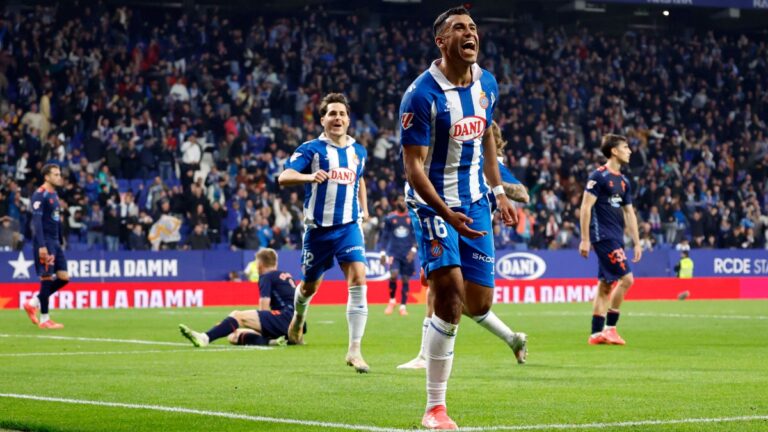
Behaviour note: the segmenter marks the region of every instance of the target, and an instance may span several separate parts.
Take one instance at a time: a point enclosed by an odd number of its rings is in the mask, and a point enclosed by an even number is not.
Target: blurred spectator
[[[197,223],[194,227],[193,231],[187,238],[186,243],[184,248],[194,250],[205,250],[210,249],[211,245],[210,239],[204,230],[204,227],[202,223]]]
[[[98,201],[103,214],[102,230],[108,251],[129,247],[129,234],[141,210],[152,218],[152,227],[165,227],[151,237],[170,248],[198,223],[204,224],[212,244],[225,240],[233,247],[297,247],[303,235],[302,193],[281,189],[273,182],[293,148],[321,133],[315,118],[318,99],[331,90],[347,93],[352,107],[350,132],[371,154],[365,172],[373,217],[364,226],[367,246],[374,247],[391,196],[403,188],[404,176],[399,154],[397,109],[404,90],[436,54],[429,23],[392,15],[375,22],[354,13],[329,15],[319,6],[281,16],[246,19],[247,13],[202,9],[187,14],[181,27],[173,14],[158,14],[133,5],[127,10],[152,19],[127,26],[112,18],[118,6],[86,4],[78,15],[71,16],[55,6],[3,7],[5,22],[0,39],[0,74],[8,84],[0,89],[0,189],[0,216],[10,215],[23,238],[28,231],[28,200],[42,162],[57,161],[64,165],[67,191],[61,197],[71,211],[65,220],[73,241],[99,247],[98,235],[81,238],[82,225],[98,227],[93,205]],[[507,142],[503,160],[530,190],[531,199],[514,230],[493,227],[497,246],[527,248],[572,247],[571,237],[579,237],[578,209],[587,175],[604,161],[597,148],[603,133],[626,134],[634,155],[627,170],[640,223],[650,224],[642,237],[646,247],[670,248],[686,239],[692,247],[768,247],[768,101],[768,51],[761,33],[714,31],[701,24],[686,34],[636,31],[612,35],[576,25],[565,28],[547,26],[545,17],[530,14],[531,26],[484,26],[481,65],[494,74],[500,86],[495,117]]]
[[[145,251],[150,249],[150,246],[141,224],[135,224],[132,229],[130,235],[129,233],[128,249],[136,251]]]

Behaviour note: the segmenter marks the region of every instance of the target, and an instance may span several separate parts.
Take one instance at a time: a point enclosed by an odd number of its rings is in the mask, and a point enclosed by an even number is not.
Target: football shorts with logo
[[[39,277],[49,277],[55,273],[61,271],[67,271],[67,261],[62,248],[58,243],[49,243],[47,246],[48,256],[54,256],[54,260],[53,264],[42,263],[39,256],[39,248],[37,245],[33,245],[34,262],[36,271]]]
[[[624,246],[622,243],[612,239],[609,239],[592,244],[598,258],[599,265],[598,274],[598,279],[610,283],[617,281],[626,274],[631,273],[631,269],[624,250]]]
[[[440,217],[429,207],[414,203],[410,204],[416,216],[413,220],[421,264],[427,277],[433,271],[440,268],[460,266],[464,279],[483,286],[490,287],[495,287],[495,255],[492,232],[491,210],[488,198],[484,197],[469,205],[451,209],[460,212],[470,217],[474,221],[469,227],[477,231],[487,231],[486,235],[473,240],[459,235],[457,231]]]
[[[352,262],[366,262],[364,244],[361,226],[355,222],[328,227],[319,227],[307,229],[304,235],[302,253],[302,269],[305,281],[312,282],[318,280],[329,269],[334,266],[334,256],[339,263]]]

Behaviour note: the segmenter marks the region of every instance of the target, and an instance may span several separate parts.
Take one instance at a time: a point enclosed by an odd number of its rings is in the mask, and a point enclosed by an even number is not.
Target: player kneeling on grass
[[[183,323],[179,327],[182,335],[188,339],[197,347],[206,346],[217,339],[227,337],[232,344],[243,345],[285,345],[288,328],[294,313],[293,302],[296,286],[290,273],[277,270],[277,254],[275,250],[267,248],[259,251],[256,255],[259,277],[260,304],[258,310],[233,311],[230,315],[205,333],[195,332]]]

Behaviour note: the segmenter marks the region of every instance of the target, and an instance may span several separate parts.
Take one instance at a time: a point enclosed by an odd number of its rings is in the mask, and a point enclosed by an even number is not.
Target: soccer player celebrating
[[[620,173],[621,167],[629,163],[631,152],[626,137],[613,134],[607,134],[602,138],[601,151],[608,160],[606,164],[593,171],[589,177],[583,197],[580,214],[581,238],[579,252],[584,258],[588,257],[590,248],[594,248],[599,262],[598,278],[599,282],[597,295],[594,300],[591,335],[587,342],[592,345],[603,344],[625,345],[625,342],[616,331],[620,307],[626,293],[633,283],[633,276],[624,251],[624,230],[626,222],[634,245],[634,254],[632,262],[638,262],[642,257],[637,221],[632,205],[630,184],[626,177]]]
[[[41,280],[39,293],[26,302],[23,306],[30,320],[41,329],[63,329],[63,324],[54,322],[49,316],[49,297],[68,283],[67,262],[63,252],[61,227],[60,206],[56,188],[62,186],[63,182],[59,166],[52,164],[45,164],[41,172],[45,182],[32,194],[31,203],[33,214],[33,251],[36,271]],[[40,315],[39,319],[37,313],[39,309]]]
[[[407,315],[406,307],[409,287],[409,281],[414,272],[414,260],[416,252],[415,239],[411,219],[407,212],[404,196],[398,195],[395,205],[396,210],[385,217],[380,241],[381,257],[382,263],[390,262],[389,301],[384,314],[391,315],[396,304],[397,277],[401,277],[401,303],[399,309],[400,315]]]
[[[503,163],[503,149],[507,143],[503,139],[498,125],[494,120],[490,129],[497,147],[497,158],[503,186],[508,199],[526,204],[529,200],[528,190],[511,172]],[[523,365],[526,361],[527,351],[527,334],[513,332],[493,314],[487,314],[484,320],[477,322],[482,326],[500,338],[511,347],[518,363]],[[396,367],[400,369],[422,369],[426,367],[426,359],[424,355],[425,338],[433,312],[432,300],[433,296],[422,269],[420,276],[421,288],[427,292],[427,301],[426,314],[422,327],[422,336],[419,354],[413,359]],[[495,196],[491,192],[488,196],[494,208],[496,204]],[[420,229],[418,224],[414,224],[414,228],[418,233]],[[425,262],[424,258],[420,256],[420,261]],[[469,313],[465,310],[465,314]]]
[[[365,181],[362,177],[367,154],[364,147],[346,134],[350,123],[348,102],[342,94],[332,93],[324,97],[319,108],[324,131],[319,138],[302,144],[291,156],[278,180],[281,186],[305,185],[304,218],[306,229],[303,241],[302,262],[304,277],[294,299],[295,313],[290,324],[288,335],[289,343],[303,344],[302,330],[309,304],[320,285],[324,272],[333,266],[334,256],[339,263],[348,284],[347,316],[349,335],[349,344],[345,362],[359,373],[367,373],[369,369],[361,354],[361,343],[368,315],[365,267],[364,244],[360,220],[368,215]]]
[[[436,61],[408,87],[401,104],[401,141],[407,178],[406,193],[408,202],[414,209],[422,232],[417,236],[426,275],[434,295],[434,312],[428,326],[425,344],[427,379],[427,406],[421,425],[433,429],[457,429],[456,423],[446,414],[446,389],[452,366],[455,338],[463,309],[479,323],[497,327],[493,331],[504,331],[496,325],[502,322],[490,311],[494,282],[494,247],[491,232],[491,210],[486,179],[492,187],[504,223],[511,226],[517,221],[514,209],[504,192],[499,172],[494,138],[487,128],[491,121],[498,94],[498,88],[495,78],[476,64],[479,50],[477,27],[465,8],[453,8],[438,16],[433,26],[436,43],[442,56]]]
[[[233,311],[230,315],[205,333],[200,333],[192,330],[187,326],[181,323],[179,327],[182,335],[191,341],[194,346],[203,347],[220,338],[227,337],[232,344],[241,345],[281,345],[285,343],[289,324],[294,314],[293,300],[296,286],[290,273],[278,270],[278,258],[275,249],[265,248],[256,253],[257,266],[260,277],[258,282],[259,286],[260,301],[258,310]]]

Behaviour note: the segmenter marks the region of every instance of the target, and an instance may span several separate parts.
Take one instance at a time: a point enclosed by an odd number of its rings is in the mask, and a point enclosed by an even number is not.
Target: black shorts
[[[275,310],[273,311],[258,311],[258,314],[261,326],[261,332],[262,336],[268,339],[275,339],[281,336],[287,336],[288,328],[293,316],[293,310],[281,311]]]
[[[622,277],[632,272],[624,250],[624,245],[620,242],[611,239],[592,244],[597,255],[599,263],[598,279],[610,283],[617,281]]]
[[[38,276],[42,278],[52,276],[55,272],[62,271],[67,271],[67,261],[63,251],[60,245],[56,244],[57,245],[48,245],[47,249],[49,255],[53,255],[55,257],[53,264],[49,265],[45,263],[41,262],[39,255],[39,246],[33,244],[33,251],[35,267]]]
[[[399,272],[399,276],[402,277],[404,276],[409,277],[413,275],[415,271],[414,260],[408,261],[404,258],[393,258],[393,260],[390,267],[390,271],[396,270]]]

